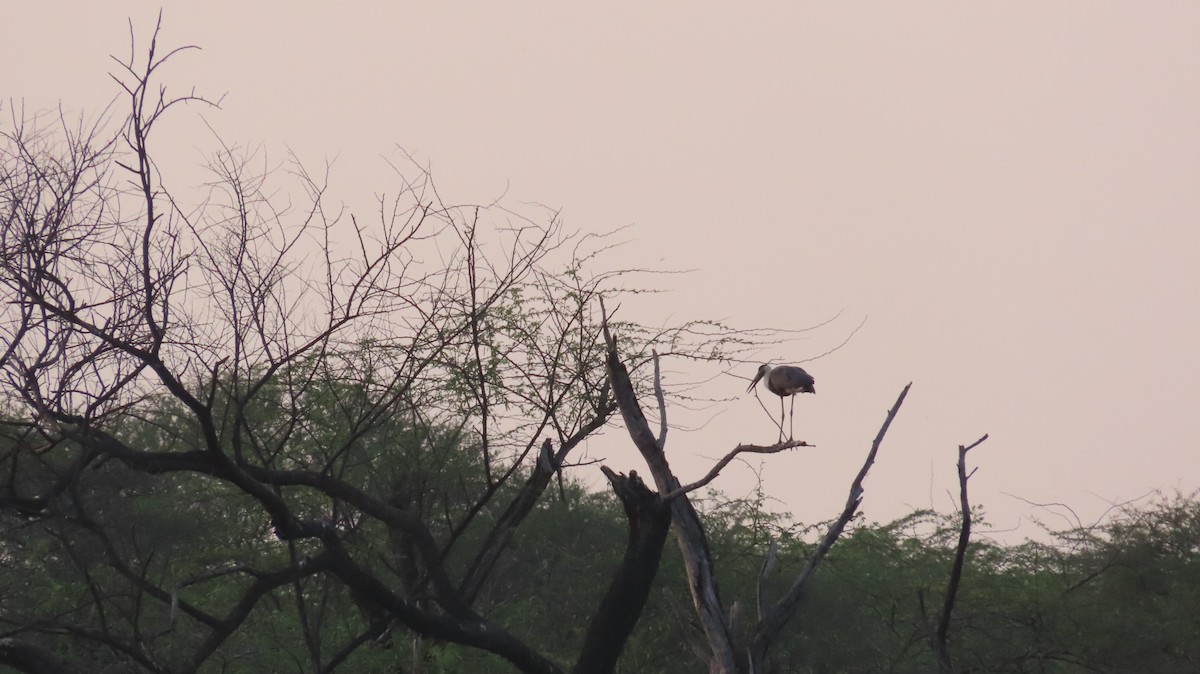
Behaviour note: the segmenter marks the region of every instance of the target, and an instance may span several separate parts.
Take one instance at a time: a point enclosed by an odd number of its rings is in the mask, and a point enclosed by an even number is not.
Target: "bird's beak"
[[[751,382],[746,390],[747,394],[748,393],[753,390],[753,389],[758,382],[762,376],[760,371],[754,378]]]

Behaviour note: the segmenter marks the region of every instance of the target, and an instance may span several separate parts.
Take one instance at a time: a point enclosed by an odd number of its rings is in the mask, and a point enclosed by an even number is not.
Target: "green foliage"
[[[218,481],[187,473],[151,477],[110,461],[87,474],[47,515],[29,520],[5,514],[0,542],[0,619],[5,633],[47,623],[85,635],[103,621],[137,630],[160,658],[184,657],[198,646],[191,617],[168,602],[146,600],[134,579],[143,575],[196,608],[217,612],[235,602],[250,581],[236,567],[270,568],[307,551],[275,540],[250,498]],[[1123,512],[1098,527],[1058,532],[1054,542],[1002,545],[977,537],[972,542],[950,634],[951,652],[964,672],[1192,672],[1200,656],[1200,501],[1178,495]],[[780,672],[927,672],[935,668],[924,630],[940,608],[958,525],[958,516],[921,511],[887,524],[858,523],[831,551],[800,613],[773,655]],[[477,609],[553,659],[569,663],[624,548],[625,524],[615,499],[568,484],[563,498],[544,499],[522,526],[477,603]],[[308,672],[312,647],[329,654],[358,635],[370,619],[338,582],[318,575],[272,593],[201,671],[279,672],[280,668]],[[461,451],[463,436],[444,428],[420,428],[397,421],[356,439],[345,473],[368,490],[387,490],[428,514],[469,507],[464,482],[478,479],[478,454]],[[735,631],[751,623],[759,566],[768,540],[778,540],[780,562],[767,588],[776,597],[803,564],[821,527],[799,527],[758,491],[746,499],[710,498],[704,508],[726,605],[747,619],[733,621]],[[702,667],[703,642],[698,638],[678,555],[669,547],[649,604],[620,664],[621,672],[693,672]],[[510,665],[478,651],[421,639],[397,626],[386,637],[357,649],[343,664],[343,671],[508,672]],[[341,384],[310,388],[312,416],[292,455],[277,460],[301,466],[328,459],[354,431],[337,421],[355,399],[355,386]],[[348,520],[354,552],[390,583],[404,584],[388,532],[373,524]],[[188,432],[171,426],[172,411],[165,405],[136,430],[147,447],[184,442]],[[81,639],[70,648],[105,672],[135,671],[127,658]],[[110,598],[99,611],[94,594]],[[46,465],[47,476],[64,465]]]

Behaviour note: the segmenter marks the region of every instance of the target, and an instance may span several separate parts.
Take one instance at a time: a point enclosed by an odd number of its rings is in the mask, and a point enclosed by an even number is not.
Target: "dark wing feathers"
[[[780,366],[772,369],[767,388],[777,395],[786,396],[802,392],[815,393],[815,379],[800,367],[792,366]]]

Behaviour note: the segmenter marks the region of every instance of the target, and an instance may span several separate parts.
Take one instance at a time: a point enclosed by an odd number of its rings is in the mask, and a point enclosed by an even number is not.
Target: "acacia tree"
[[[303,205],[272,200],[274,171],[255,172],[256,155],[225,145],[209,163],[214,176],[205,198],[191,207],[166,188],[151,148],[166,113],[185,104],[212,105],[196,94],[173,98],[154,79],[166,60],[153,40],[140,66],[131,55],[116,75],[130,110],[118,132],[106,137],[104,122],[69,124],[64,116],[15,117],[3,153],[0,282],[5,287],[3,368],[7,409],[0,504],[14,527],[41,527],[56,543],[43,561],[75,569],[81,590],[59,614],[11,616],[4,651],[11,663],[26,662],[63,638],[97,644],[150,671],[193,671],[220,650],[265,598],[292,590],[314,669],[332,669],[360,645],[398,623],[417,635],[489,651],[530,673],[561,669],[478,611],[476,601],[515,531],[583,440],[606,424],[616,409],[608,388],[593,300],[627,273],[587,271],[604,241],[570,235],[552,213],[544,223],[501,209],[444,204],[424,171],[402,180],[397,194],[380,200],[378,220],[369,225],[329,204],[326,181],[293,162],[287,175],[305,192]],[[229,537],[258,550],[253,562],[230,557],[186,564],[163,553],[164,537],[122,529],[111,500],[151,494],[140,484],[107,491],[97,482],[113,463],[182,495],[170,505],[208,516],[196,503],[216,494],[236,498],[241,531]],[[417,447],[423,457],[470,451],[477,474],[456,473],[455,498],[431,503],[427,470],[394,465],[390,480],[372,480],[387,445]],[[361,629],[330,649],[318,638],[310,590],[333,578],[363,611]],[[718,356],[739,339],[697,322],[657,333],[626,324],[644,343]],[[239,578],[222,604],[205,594],[207,586]],[[386,551],[362,543],[369,529],[385,533]],[[15,542],[5,560],[21,558]],[[24,555],[25,571],[38,562]]]
[[[632,270],[590,272],[604,238],[571,235],[553,213],[542,222],[501,208],[447,205],[423,170],[400,174],[397,192],[380,200],[372,223],[330,203],[327,179],[292,161],[287,170],[258,169],[259,155],[224,144],[208,165],[214,177],[198,204],[166,189],[152,141],[167,112],[185,105],[213,105],[200,95],[170,96],[156,78],[166,60],[152,39],[144,62],[130,56],[115,74],[130,112],[108,136],[105,123],[69,123],[65,115],[14,116],[0,160],[0,282],[9,300],[0,311],[5,410],[0,503],[6,527],[0,559],[31,611],[1,615],[0,662],[27,671],[67,671],[102,652],[128,669],[187,673],[229,658],[252,613],[287,602],[304,644],[297,668],[328,672],[397,628],[410,635],[418,667],[424,643],[452,643],[491,653],[525,673],[561,672],[564,667],[488,616],[488,584],[517,531],[563,471],[576,466],[577,447],[620,412],[654,479],[655,492],[635,475],[604,470],[629,519],[628,546],[572,660],[576,672],[611,672],[649,596],[669,527],[676,531],[714,672],[767,671],[766,651],[795,611],[817,565],[857,510],[867,469],[905,394],[898,399],[852,487],[846,507],[789,591],[773,604],[759,592],[759,620],[751,636],[736,639],[717,592],[702,520],[687,498],[740,452],[779,452],[805,443],[737,447],[703,479],[683,486],[665,461],[666,399],[650,349],[716,361],[729,358],[759,337],[700,321],[658,331],[597,315],[601,296],[618,297]],[[655,439],[636,401],[654,391],[663,426]],[[303,192],[303,200],[283,204],[274,196],[281,173]],[[771,573],[773,548],[761,573]]]

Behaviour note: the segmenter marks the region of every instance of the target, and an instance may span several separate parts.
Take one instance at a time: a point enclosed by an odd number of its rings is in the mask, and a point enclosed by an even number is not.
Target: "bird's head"
[[[764,377],[769,376],[772,366],[768,363],[764,363],[759,367],[755,376],[749,385],[746,391],[747,393],[751,391],[758,382]]]

